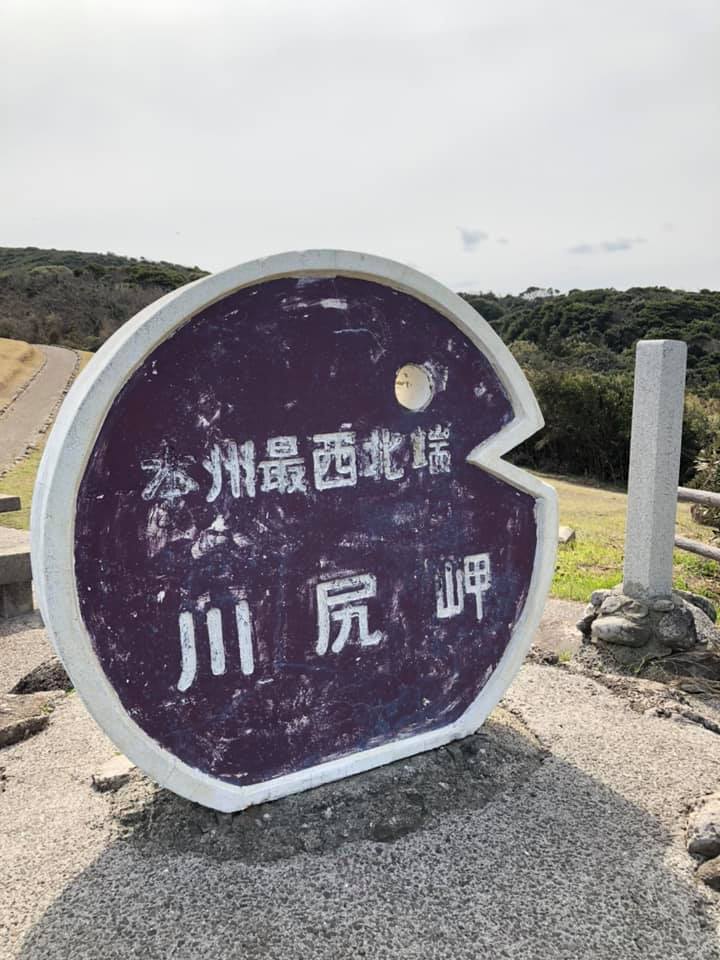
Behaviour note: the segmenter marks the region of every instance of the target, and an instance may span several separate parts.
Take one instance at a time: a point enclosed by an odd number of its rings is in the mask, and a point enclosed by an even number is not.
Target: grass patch
[[[11,467],[8,471],[0,480],[0,494],[20,496],[21,500],[21,510],[8,513],[0,513],[0,526],[8,527],[16,529],[29,529],[30,523],[30,511],[34,484],[42,453],[44,443],[40,446],[35,448],[20,462]]]
[[[622,580],[627,497],[623,491],[607,487],[594,486],[584,482],[555,477],[545,476],[545,480],[555,487],[559,501],[560,523],[576,529],[576,543],[559,546],[555,576],[551,590],[553,596],[564,599],[587,601],[592,590],[613,587]],[[677,549],[674,553],[674,585],[706,596],[720,602],[720,565]],[[712,542],[712,530],[696,523],[690,518],[690,504],[679,504],[677,514],[677,533],[686,537],[705,542]]]
[[[44,357],[40,349],[23,341],[0,338],[0,413],[6,408],[20,388],[33,376],[43,363]]]

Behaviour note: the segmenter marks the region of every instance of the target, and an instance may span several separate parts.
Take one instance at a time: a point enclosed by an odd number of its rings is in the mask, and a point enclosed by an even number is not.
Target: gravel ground
[[[35,613],[5,621],[0,620],[0,692],[9,692],[22,677],[45,660],[54,655],[54,651],[43,626],[39,611]]]
[[[0,753],[5,778],[0,796],[0,957],[43,958],[261,958],[481,958],[684,958],[720,958],[720,896],[697,884],[684,844],[685,809],[698,796],[717,789],[720,772],[720,737],[702,727],[644,714],[622,694],[563,668],[526,664],[503,703],[543,757],[481,807],[470,803],[465,789],[436,816],[393,842],[354,839],[318,853],[291,852],[266,861],[252,861],[228,839],[228,818],[211,818],[193,836],[184,820],[182,844],[160,829],[148,842],[148,816],[140,800],[136,824],[127,812],[119,830],[118,795],[95,793],[90,786],[91,774],[115,751],[73,694],[61,701],[45,731]],[[36,624],[0,637],[0,662],[15,660],[2,687],[20,670],[22,639],[35,649],[35,663],[48,656]],[[192,805],[180,806],[177,817],[188,818]]]
[[[546,603],[542,619],[534,638],[534,644],[542,650],[553,651],[559,653],[574,653],[579,647],[582,641],[580,632],[576,629],[575,624],[580,618],[587,604],[572,601],[549,598]]]

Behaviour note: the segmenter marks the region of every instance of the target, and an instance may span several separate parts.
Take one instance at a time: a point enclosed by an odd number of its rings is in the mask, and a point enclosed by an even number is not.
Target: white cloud
[[[474,252],[484,241],[488,240],[489,236],[486,232],[478,229],[459,227],[458,229],[460,233],[462,247],[465,252]]]
[[[631,250],[636,246],[647,242],[646,238],[641,237],[637,237],[632,239],[627,238],[623,238],[595,243],[581,243],[570,247],[568,252],[572,254],[579,254],[583,255],[592,254],[612,253]]]

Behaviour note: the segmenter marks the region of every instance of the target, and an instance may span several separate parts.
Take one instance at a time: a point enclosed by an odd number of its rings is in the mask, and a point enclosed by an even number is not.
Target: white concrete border
[[[158,783],[189,799],[221,811],[233,811],[325,783],[442,745],[476,730],[506,690],[521,665],[539,621],[553,574],[557,535],[557,509],[554,489],[503,460],[501,456],[538,430],[544,422],[527,380],[504,343],[467,302],[434,280],[400,263],[364,254],[326,249],[281,254],[247,263],[196,281],[160,299],[129,320],[106,342],[76,380],[63,405],[46,446],[35,485],[31,519],[33,575],[42,614],[56,648],[74,684],[91,714],[119,749]],[[396,741],[254,785],[236,786],[214,778],[182,762],[154,741],[129,717],[101,667],[80,614],[74,574],[74,523],[77,494],[87,463],[107,413],[120,390],[151,352],[188,320],[210,304],[247,285],[285,276],[354,276],[382,284],[417,297],[453,322],[489,359],[507,392],[516,415],[509,425],[469,453],[468,461],[536,498],[538,540],[528,599],[502,660],[474,703],[456,722],[441,729]]]

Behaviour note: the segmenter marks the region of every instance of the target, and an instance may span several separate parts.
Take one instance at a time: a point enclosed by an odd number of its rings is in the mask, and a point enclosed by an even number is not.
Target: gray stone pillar
[[[672,588],[672,559],[675,531],[684,399],[687,346],[684,342],[671,340],[642,341],[637,343],[629,474],[623,593],[631,597],[670,596]]]

